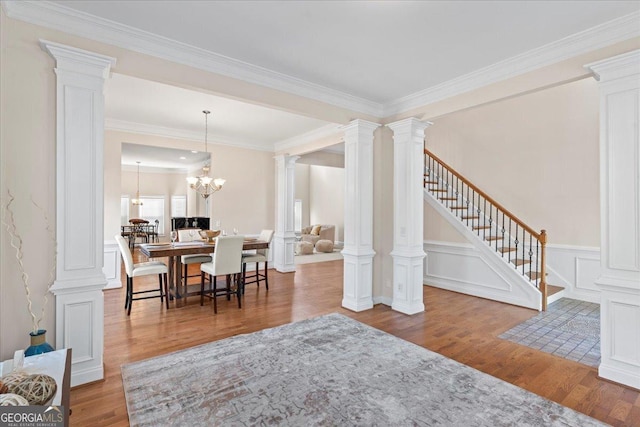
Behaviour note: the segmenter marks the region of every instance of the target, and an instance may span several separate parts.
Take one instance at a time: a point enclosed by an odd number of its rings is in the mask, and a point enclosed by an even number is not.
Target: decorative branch
[[[19,267],[27,301],[27,308],[32,320],[33,332],[37,332],[39,328],[40,323],[44,317],[46,305],[48,301],[47,295],[54,281],[57,258],[57,246],[54,234],[47,215],[45,211],[31,198],[32,203],[42,212],[44,217],[48,234],[54,245],[54,258],[52,266],[49,270],[49,279],[47,285],[47,291],[44,296],[44,300],[40,317],[36,316],[33,311],[33,306],[29,284],[29,276],[26,271],[23,260],[24,258],[23,241],[17,230],[15,222],[14,213],[11,206],[15,199],[10,190],[7,190],[8,201],[4,207],[4,212],[2,222],[6,229],[10,237],[10,245],[15,250],[17,262]]]

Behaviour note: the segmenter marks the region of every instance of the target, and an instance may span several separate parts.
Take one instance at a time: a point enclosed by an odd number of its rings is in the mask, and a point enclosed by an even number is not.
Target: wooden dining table
[[[195,295],[200,293],[200,289],[199,284],[197,291],[189,291],[186,282],[182,284],[182,269],[181,255],[204,254],[211,254],[215,252],[215,242],[195,241],[193,242],[159,243],[149,243],[140,245],[140,252],[149,258],[155,258],[168,257],[168,278],[170,295],[172,299],[183,299],[191,295]],[[269,243],[264,241],[253,238],[245,238],[243,245],[243,250],[265,249],[269,247]]]

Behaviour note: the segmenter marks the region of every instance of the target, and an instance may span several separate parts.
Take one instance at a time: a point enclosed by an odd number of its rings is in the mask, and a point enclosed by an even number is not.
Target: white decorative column
[[[625,54],[587,65],[595,74],[600,82],[600,187],[601,209],[601,260],[602,276],[595,282],[601,288],[601,363],[599,367],[599,376],[640,390],[640,138],[640,49]]]
[[[373,280],[372,276],[374,252],[373,247],[373,133],[380,125],[375,123],[359,120],[354,120],[341,129],[344,133],[345,155],[344,248],[342,252],[344,259],[343,297],[342,306],[353,311],[363,311],[373,307]]]
[[[103,88],[111,66],[115,64],[114,58],[47,41],[41,41],[41,46],[56,60],[57,91],[56,96],[57,140],[56,181],[56,234],[58,246],[56,280],[51,290],[56,298],[56,348],[73,348],[71,380],[72,386],[103,379],[104,304],[102,290],[107,283],[103,269],[103,203],[104,198],[103,179],[104,97]]]
[[[423,300],[423,263],[425,255],[423,248],[423,210],[424,196],[423,192],[424,156],[424,130],[432,123],[420,121],[414,118],[409,118],[386,125],[394,132],[394,246],[391,254],[393,258],[393,292],[392,309],[407,314],[413,314],[425,311]]]
[[[295,272],[294,254],[295,239],[294,209],[295,183],[295,163],[300,156],[279,155],[275,157],[276,165],[276,227],[273,239],[274,266],[277,271],[282,272]]]

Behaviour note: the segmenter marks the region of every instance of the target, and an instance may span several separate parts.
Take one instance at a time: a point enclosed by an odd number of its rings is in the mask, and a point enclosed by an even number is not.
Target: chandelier
[[[140,161],[137,161],[137,188],[136,197],[132,200],[132,204],[136,206],[142,206],[143,204],[140,198],[139,186],[140,176]]]
[[[186,179],[190,187],[198,193],[205,199],[209,197],[212,194],[222,189],[222,187],[226,181],[225,179],[219,178],[214,179],[209,176],[210,166],[206,164],[202,169],[202,175],[195,177],[187,177]],[[208,116],[211,112],[207,110],[203,110],[205,117],[205,153],[209,154],[207,148],[208,120]]]

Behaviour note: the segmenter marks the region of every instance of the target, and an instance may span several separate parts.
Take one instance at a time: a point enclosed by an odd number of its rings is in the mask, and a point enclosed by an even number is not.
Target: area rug
[[[342,249],[334,249],[334,251],[330,253],[322,253],[314,252],[313,254],[303,255],[294,255],[294,264],[305,264],[322,262],[338,260],[343,260],[342,252],[341,254]]]
[[[547,310],[507,331],[498,337],[590,366],[598,367],[601,359],[600,350],[600,305],[566,298],[562,298],[548,306]]]
[[[285,425],[290,426],[401,426],[409,425],[438,426],[592,426],[604,425],[589,417],[447,358],[339,314],[332,314],[249,334],[237,336],[123,366],[122,374],[131,426]]]

